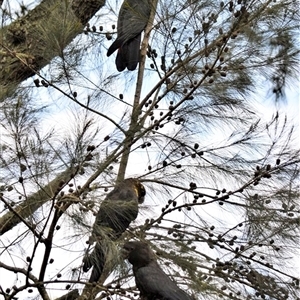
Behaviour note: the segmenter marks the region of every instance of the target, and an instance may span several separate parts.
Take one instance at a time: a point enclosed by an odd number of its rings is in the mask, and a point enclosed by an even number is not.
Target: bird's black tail
[[[105,255],[106,257],[105,252],[99,243],[96,243],[95,247],[93,251],[90,255],[86,255],[86,256],[83,260],[83,271],[86,272],[92,267],[93,267],[89,282],[97,282],[99,279],[103,271],[105,262],[106,260]]]
[[[126,68],[131,71],[135,70],[140,60],[140,52],[141,34],[139,34],[139,35],[125,43],[119,49],[116,59],[116,66],[118,71],[121,72]]]

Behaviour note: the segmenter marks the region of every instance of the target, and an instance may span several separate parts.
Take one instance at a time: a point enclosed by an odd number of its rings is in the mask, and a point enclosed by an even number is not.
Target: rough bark
[[[76,36],[82,32],[84,27],[91,17],[105,4],[105,0],[69,0],[65,1],[57,0],[44,0],[26,15],[17,19],[16,21],[0,29],[0,99],[1,103],[7,97],[12,96],[18,85],[23,81],[32,76],[45,66],[55,57],[61,55],[63,50]]]
[[[10,230],[15,226],[26,219],[30,216],[40,207],[55,195],[55,191],[56,192],[60,186],[62,182],[68,182],[72,176],[73,169],[70,168],[63,172],[48,184],[35,193],[30,196],[26,200],[16,207],[12,209],[7,213],[0,218],[0,236]]]

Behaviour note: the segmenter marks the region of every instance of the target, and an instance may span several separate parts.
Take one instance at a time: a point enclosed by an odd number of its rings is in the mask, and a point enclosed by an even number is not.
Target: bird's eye
[[[128,251],[132,251],[133,249],[133,247],[128,246],[124,246],[123,248]]]

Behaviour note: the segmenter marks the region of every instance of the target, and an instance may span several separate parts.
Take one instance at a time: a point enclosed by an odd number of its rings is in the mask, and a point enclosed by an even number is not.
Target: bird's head
[[[129,262],[136,268],[142,267],[148,264],[152,261],[155,260],[155,255],[147,244],[143,242],[137,241],[129,241],[131,242],[126,242],[123,247],[122,252],[124,259],[128,259]]]
[[[132,178],[127,178],[129,179],[125,179],[124,182],[128,181],[129,182],[132,184],[137,194],[138,199],[138,203],[141,204],[144,202],[145,194],[146,196],[146,191],[144,186],[138,179]]]

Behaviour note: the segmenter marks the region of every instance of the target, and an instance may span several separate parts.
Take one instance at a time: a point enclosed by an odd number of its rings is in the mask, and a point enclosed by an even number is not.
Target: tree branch
[[[20,83],[37,73],[55,57],[61,55],[63,50],[76,36],[82,32],[84,27],[90,18],[105,4],[105,0],[79,0],[69,1],[53,0],[44,0],[26,15],[20,18],[11,24],[0,29],[0,36],[4,38],[0,40],[0,51],[2,58],[0,62],[0,102],[13,94]],[[54,44],[48,45],[51,38]],[[14,55],[9,54],[12,51]]]
[[[24,201],[14,209],[14,212],[10,211],[4,215],[0,219],[0,236],[10,230],[15,226],[28,217],[51,198],[59,188],[62,182],[66,182],[70,180],[72,176],[74,170],[73,168],[69,168],[60,174],[53,180],[48,184],[42,188],[37,192],[30,196]]]

